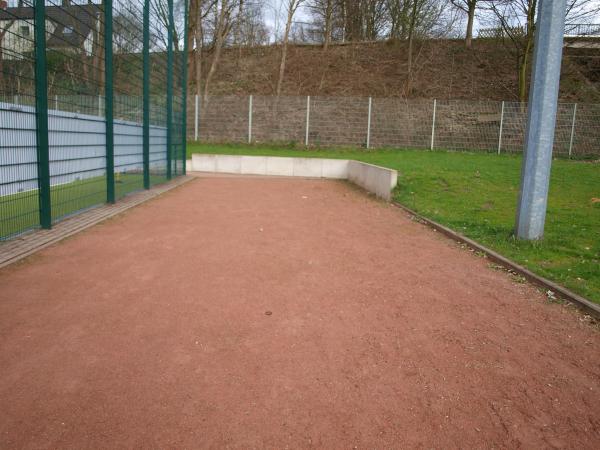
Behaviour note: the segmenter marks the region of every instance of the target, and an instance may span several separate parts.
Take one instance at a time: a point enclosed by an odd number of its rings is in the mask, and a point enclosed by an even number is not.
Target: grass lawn
[[[528,242],[515,240],[512,235],[520,178],[521,156],[433,151],[393,150],[298,150],[284,147],[268,146],[261,147],[238,145],[203,145],[189,144],[188,153],[238,154],[343,158],[355,159],[395,169],[399,171],[399,184],[393,196],[396,200],[420,213],[461,233],[500,253],[539,274],[562,285],[600,304],[600,203],[592,203],[592,198],[600,198],[600,163],[555,160],[553,164],[545,236],[540,242]]]

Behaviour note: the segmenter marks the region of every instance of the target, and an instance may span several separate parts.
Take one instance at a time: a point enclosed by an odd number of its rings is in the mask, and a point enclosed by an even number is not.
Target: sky
[[[285,25],[287,11],[286,6],[288,0],[263,0],[264,6],[265,21],[269,27],[273,32],[278,31],[278,26],[281,30]],[[307,21],[309,18],[309,14],[305,7],[300,6],[294,18],[295,21]]]

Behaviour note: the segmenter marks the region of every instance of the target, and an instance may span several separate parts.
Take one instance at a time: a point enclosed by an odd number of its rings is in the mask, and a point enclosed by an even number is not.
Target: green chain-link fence
[[[187,0],[179,2],[176,9],[173,0],[16,0],[7,2],[0,0],[0,240],[37,227],[50,228],[54,222],[74,213],[106,202],[111,203],[132,192],[145,189],[185,173],[185,127],[187,64]]]

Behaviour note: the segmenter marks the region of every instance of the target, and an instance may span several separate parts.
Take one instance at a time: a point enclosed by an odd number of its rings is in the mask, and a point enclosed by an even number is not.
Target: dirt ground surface
[[[548,304],[536,289],[488,267],[489,263],[411,219],[398,209],[372,199],[343,182],[252,178],[201,178],[41,252],[25,262],[0,270],[0,447],[5,448],[503,448],[598,448],[600,437],[600,332],[580,315],[560,305]]]

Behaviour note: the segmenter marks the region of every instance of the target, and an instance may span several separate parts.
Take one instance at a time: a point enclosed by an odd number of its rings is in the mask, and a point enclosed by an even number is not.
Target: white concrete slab
[[[241,156],[241,174],[250,175],[266,175],[267,167],[267,157],[259,156]]]
[[[397,171],[353,160],[343,160],[312,158],[297,158],[254,156],[226,155],[196,155],[192,156],[191,171],[235,174],[256,175],[286,176],[339,179],[347,179],[359,186],[381,198],[389,201],[391,197],[391,192],[397,184],[398,176]]]
[[[216,167],[217,155],[192,154],[192,164],[190,168],[192,171],[207,172],[216,172]]]
[[[326,159],[322,159],[322,178],[344,179],[348,179],[348,170],[349,160]]]
[[[216,164],[216,172],[220,173],[224,173],[241,174],[241,157],[236,155],[217,155]]]
[[[279,176],[293,176],[294,172],[294,159],[285,157],[268,157],[266,163],[266,175]]]
[[[316,158],[293,158],[293,176],[321,178],[322,176],[322,159]]]
[[[357,161],[349,161],[349,174],[348,179],[352,182],[362,187],[366,190],[373,193],[378,197],[388,201],[391,200],[391,193],[397,184],[397,171]]]

